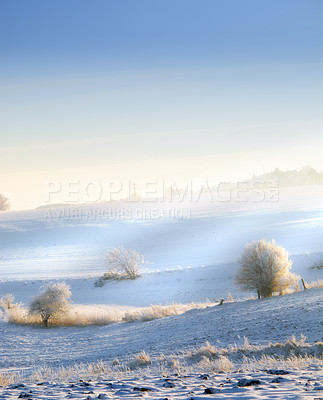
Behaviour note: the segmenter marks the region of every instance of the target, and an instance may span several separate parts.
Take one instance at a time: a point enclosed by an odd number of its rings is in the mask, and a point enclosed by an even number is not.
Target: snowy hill
[[[322,345],[317,342],[322,340],[322,301],[323,289],[312,289],[300,293],[261,300],[252,300],[231,303],[188,312],[181,315],[145,322],[122,323],[84,328],[58,328],[47,329],[10,325],[4,321],[0,321],[1,337],[0,349],[1,357],[0,371],[8,371],[7,376],[18,368],[24,374],[15,378],[16,384],[12,384],[0,391],[3,399],[12,399],[32,393],[35,399],[53,398],[60,399],[64,397],[88,399],[100,398],[131,399],[143,388],[147,398],[162,399],[165,395],[180,399],[230,398],[234,399],[249,398],[295,398],[290,396],[315,396],[322,387],[321,376],[322,360]],[[217,397],[203,396],[214,393]],[[32,380],[27,376],[32,372]]]
[[[43,328],[10,324],[5,311],[0,318],[0,387],[0,398],[9,399],[28,397],[43,399],[79,398],[84,399],[104,398],[129,399],[142,394],[151,399],[178,398],[185,399],[228,398],[232,399],[283,398],[316,398],[322,385],[320,374],[322,366],[322,307],[323,289],[311,289],[297,293],[260,300],[249,298],[255,293],[240,293],[233,282],[237,268],[236,259],[247,242],[261,238],[274,239],[289,251],[293,264],[292,270],[308,281],[322,279],[322,269],[311,268],[323,260],[322,239],[323,235],[322,185],[280,189],[277,201],[221,202],[215,203],[204,201],[193,204],[118,204],[119,217],[107,217],[107,211],[116,211],[107,205],[0,213],[0,297],[11,292],[17,301],[28,305],[44,283],[52,280],[65,281],[71,286],[73,307],[76,317],[85,314],[107,317],[111,323],[105,325]],[[93,284],[106,271],[105,256],[108,249],[115,246],[138,249],[150,262],[142,272],[141,278],[131,281],[108,282],[101,288]],[[152,304],[167,307],[171,304],[177,314],[160,319],[131,321],[126,315],[141,312]],[[189,218],[155,218],[153,210],[159,207],[164,210],[190,208]],[[120,218],[125,209],[133,216],[145,209],[146,218]],[[192,302],[206,302],[200,310],[196,304],[188,305]],[[226,301],[219,307],[220,298]]]

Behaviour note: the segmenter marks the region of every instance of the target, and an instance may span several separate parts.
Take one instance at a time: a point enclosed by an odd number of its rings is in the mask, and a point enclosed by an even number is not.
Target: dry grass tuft
[[[152,363],[149,354],[148,354],[144,351],[142,351],[136,356],[134,360],[133,360],[128,363],[128,367],[132,370],[137,368],[144,367],[151,364]]]
[[[10,309],[7,313],[8,321],[13,324],[26,325],[43,325],[43,323],[40,316],[32,315],[29,314],[27,309],[26,309],[20,305]]]
[[[213,346],[207,341],[206,341],[205,345],[200,346],[198,349],[191,353],[190,358],[196,361],[198,360],[215,358],[219,356],[219,349],[218,349]]]
[[[230,292],[229,291],[227,298],[227,302],[234,302],[234,300]]]
[[[314,281],[307,283],[309,282],[305,282],[305,285],[307,289],[318,288],[323,288],[323,280],[321,279],[317,279],[319,280]]]
[[[218,359],[214,360],[210,360],[210,358],[206,357],[204,357],[198,362],[197,367],[201,372],[213,372],[217,373],[224,372],[231,372],[234,368],[234,364],[225,356],[220,356]]]
[[[159,305],[152,305],[149,307],[144,308],[138,311],[133,311],[126,313],[123,319],[125,322],[144,321],[150,321],[150,320],[162,318],[173,315],[177,315],[180,313],[178,305],[173,304],[165,306]]]
[[[201,373],[227,373],[240,368],[246,371],[256,371],[270,369],[304,369],[310,366],[317,368],[322,368],[323,362],[322,358],[323,342],[318,342],[312,345],[306,342],[305,335],[298,340],[293,336],[284,343],[267,344],[258,346],[250,344],[246,338],[242,346],[232,346],[228,348],[216,348],[208,342],[194,351],[188,351],[166,356],[162,354],[152,360],[149,354],[143,351],[134,356],[129,362],[116,359],[109,363],[101,361],[87,364],[76,364],[68,367],[52,368],[45,366],[36,369],[28,376],[23,379],[30,382],[41,382],[48,381],[67,382],[94,379],[113,379],[120,380],[154,374],[159,376],[163,375]],[[19,373],[1,373],[0,378],[0,386],[5,386],[22,381]]]
[[[101,325],[107,325],[112,323],[123,322],[148,321],[165,317],[179,315],[193,309],[200,309],[215,305],[215,303],[208,302],[204,303],[192,303],[186,304],[154,305],[136,310],[127,312],[112,310],[111,311],[99,309],[99,310],[83,310],[76,307],[70,307],[67,313],[54,316],[47,322],[50,327]],[[28,310],[20,305],[17,305],[6,312],[10,323],[24,325],[44,325],[40,316],[29,313]]]
[[[171,356],[167,361],[167,367],[173,371],[177,373],[181,373],[183,369],[183,367],[179,359],[174,356]]]
[[[68,381],[72,381],[87,380],[95,377],[99,379],[103,378],[111,372],[111,368],[107,364],[102,361],[97,361],[99,362],[84,364],[76,364],[72,366],[66,367],[61,366],[61,367],[55,369],[50,367],[44,366],[38,368],[32,371],[32,373],[29,378],[30,381],[35,382],[42,382],[47,380]]]
[[[111,312],[105,311],[105,313],[99,312],[82,312],[71,308],[68,313],[51,318],[49,322],[49,327],[77,326],[100,325],[106,325],[117,322],[121,322],[122,318],[122,315],[116,311]],[[29,313],[28,310],[18,305],[17,307],[10,309],[7,314],[9,323],[24,325],[43,325],[43,321],[39,315],[34,315]]]
[[[8,372],[4,373],[0,373],[0,387],[4,387],[15,383],[21,379],[21,375],[17,372]]]
[[[54,319],[52,322],[52,326],[73,326],[106,325],[113,323],[120,322],[122,318],[121,314],[116,311],[103,313],[101,312],[88,313],[73,310],[68,314],[56,320]]]
[[[244,357],[241,366],[242,369],[250,372],[255,371],[270,369],[304,369],[310,365],[318,365],[322,367],[322,360],[314,356],[309,355],[301,356],[292,355],[286,358],[282,357],[273,356],[264,354],[260,358],[250,357]]]
[[[142,321],[148,321],[156,319],[163,318],[170,316],[179,315],[193,309],[201,309],[216,305],[216,303],[207,302],[203,303],[195,303],[193,302],[188,304],[183,304],[159,305],[151,305],[150,307],[146,307],[139,310],[129,312],[124,315],[123,321],[127,322]]]
[[[269,343],[265,345],[254,345],[250,344],[247,338],[244,338],[244,343],[239,346],[236,344],[232,345],[227,348],[217,348],[207,342],[202,346],[192,351],[186,353],[187,358],[196,362],[207,359],[212,360],[221,358],[223,356],[229,357],[236,362],[247,357],[258,359],[265,356],[283,358],[294,357],[309,357],[311,356],[319,358],[323,357],[323,342],[317,342],[313,344],[308,343],[305,336],[303,334],[298,341],[293,334],[285,343],[276,342],[278,343]]]

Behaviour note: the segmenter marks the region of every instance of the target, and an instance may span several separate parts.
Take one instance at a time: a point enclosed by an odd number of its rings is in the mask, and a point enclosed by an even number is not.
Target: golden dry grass
[[[305,282],[305,285],[307,289],[316,288],[323,288],[323,280],[321,279],[317,279],[319,280],[309,282]]]
[[[200,309],[216,305],[212,302],[198,303],[193,302],[188,304],[154,305],[127,312],[120,310],[108,310],[100,308],[95,309],[95,305],[90,311],[81,307],[70,307],[67,313],[49,319],[48,324],[51,327],[57,327],[99,325],[107,325],[112,323],[123,322],[149,321],[155,319],[163,318],[182,314],[193,309]],[[26,308],[19,305],[7,311],[7,318],[10,323],[22,325],[44,325],[40,316],[30,314]]]
[[[20,379],[20,374],[17,372],[6,372],[4,373],[0,373],[0,387],[4,387],[15,383],[16,382]]]

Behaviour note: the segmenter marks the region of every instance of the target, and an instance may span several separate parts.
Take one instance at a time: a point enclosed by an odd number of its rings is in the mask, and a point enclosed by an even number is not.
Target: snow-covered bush
[[[108,251],[106,257],[108,272],[104,274],[104,279],[135,279],[140,277],[140,269],[145,263],[144,257],[136,250],[127,250],[121,247],[119,248],[114,248]]]
[[[60,283],[54,283],[43,286],[39,295],[35,297],[29,307],[29,313],[32,315],[40,316],[43,323],[47,328],[49,319],[54,318],[58,318],[62,316],[68,312],[70,308],[69,299],[71,295],[70,287],[64,282]]]
[[[274,240],[267,242],[264,240],[259,240],[247,244],[242,254],[238,259],[238,263],[240,264],[240,268],[237,273],[235,279],[236,284],[244,291],[257,290],[260,297],[270,297],[275,292],[283,294],[286,289],[298,282],[299,277],[290,272],[292,262],[286,249],[276,244]]]
[[[5,211],[9,210],[10,206],[10,202],[9,202],[8,198],[7,198],[2,194],[0,192],[0,211]]]

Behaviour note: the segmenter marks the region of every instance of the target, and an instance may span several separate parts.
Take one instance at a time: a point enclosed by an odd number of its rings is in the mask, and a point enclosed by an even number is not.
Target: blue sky
[[[322,148],[323,3],[319,0],[244,0],[209,1],[175,0],[136,1],[84,0],[45,1],[39,0],[2,0],[0,4],[0,62],[1,106],[0,192],[7,193],[16,209],[41,202],[40,194],[44,179],[65,177],[78,178],[86,172],[94,178],[126,176],[143,177],[148,173],[158,176],[190,176],[194,174],[222,179],[268,170],[278,166],[282,168],[298,168],[307,163],[323,171]],[[26,180],[34,185],[34,194],[24,205],[21,199],[22,185]]]

